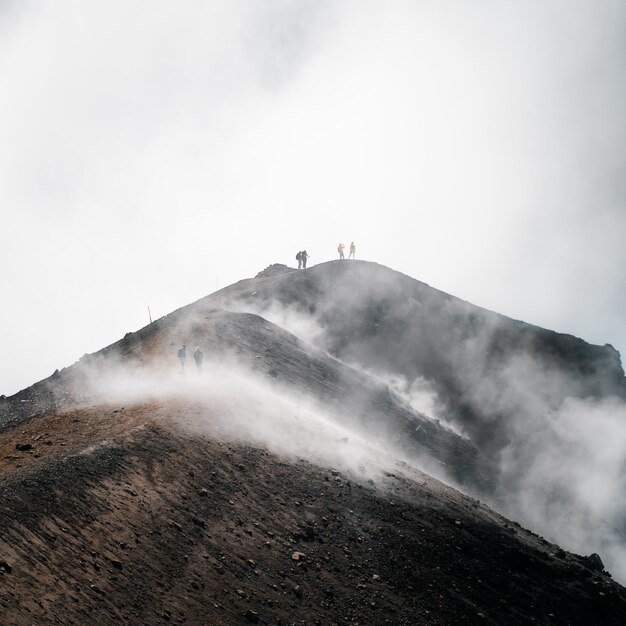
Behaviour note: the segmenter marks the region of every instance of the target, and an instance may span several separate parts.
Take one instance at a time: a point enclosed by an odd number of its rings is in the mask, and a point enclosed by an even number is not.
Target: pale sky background
[[[156,318],[207,294],[221,286],[252,276],[272,262],[293,264],[296,251],[306,247],[315,263],[335,258],[337,243],[356,241],[358,256],[387,265],[483,307],[601,344],[609,342],[626,354],[626,3],[622,0],[395,0],[59,1],[0,0],[0,265],[2,292],[0,315],[0,392],[8,395],[147,324],[147,304]]]

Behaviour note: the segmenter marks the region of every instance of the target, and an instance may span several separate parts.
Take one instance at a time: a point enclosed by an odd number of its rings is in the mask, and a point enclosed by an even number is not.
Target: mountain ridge
[[[0,402],[0,611],[9,624],[280,624],[310,623],[323,624],[621,624],[626,610],[626,589],[612,580],[598,555],[581,557],[503,517],[487,506],[499,476],[491,444],[469,440],[415,407],[415,403],[383,377],[386,365],[407,377],[439,371],[454,340],[465,349],[452,355],[462,363],[485,357],[477,373],[495,376],[513,342],[491,352],[484,347],[509,336],[488,325],[472,306],[407,277],[398,282],[390,269],[348,261],[247,279],[179,309]],[[584,370],[596,353],[579,340],[566,342],[550,367],[574,354],[581,361],[561,375],[579,371],[592,382],[576,381],[564,390],[592,389],[602,369]],[[206,355],[204,369],[196,371],[190,358],[183,370],[175,355],[181,343],[200,346]],[[536,388],[542,403],[523,408],[540,417],[546,403],[558,401],[561,388],[544,399]],[[620,388],[619,371],[613,370],[614,381],[596,388],[599,394]],[[452,382],[468,383],[458,372],[446,372]],[[505,397],[500,411],[505,414],[516,398]],[[417,289],[415,303],[403,292]]]
[[[198,301],[236,310],[251,310],[263,315],[276,302],[314,317],[324,329],[322,347],[335,357],[371,368],[392,371],[409,379],[421,376],[432,382],[455,423],[470,432],[475,442],[482,442],[484,451],[497,453],[507,442],[507,434],[502,427],[501,413],[509,407],[498,407],[499,398],[495,397],[488,412],[482,397],[475,398],[475,387],[485,387],[485,380],[493,387],[511,387],[510,382],[499,370],[524,364],[513,363],[514,358],[529,361],[527,369],[533,366],[546,371],[531,382],[550,404],[561,403],[565,397],[605,397],[613,394],[626,399],[626,380],[619,353],[609,343],[598,347],[572,335],[545,329],[481,308],[380,265],[363,261],[332,261],[308,269],[238,282]],[[408,343],[417,346],[412,352]]]

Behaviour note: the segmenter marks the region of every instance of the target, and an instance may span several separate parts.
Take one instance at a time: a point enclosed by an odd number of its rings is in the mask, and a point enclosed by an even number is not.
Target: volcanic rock
[[[303,272],[274,268],[170,314],[0,403],[0,621],[18,626],[59,623],[116,625],[178,623],[199,624],[302,623],[412,626],[467,623],[522,624],[622,625],[626,609],[626,590],[607,575],[598,556],[576,557],[504,518],[487,505],[498,477],[488,451],[499,450],[502,441],[477,438],[479,445],[411,407],[378,373],[431,379],[472,432],[480,434],[488,423],[503,432],[494,415],[481,414],[466,380],[453,375],[451,355],[460,342],[470,363],[477,358],[485,367],[479,374],[497,386],[508,350],[533,358],[544,353],[552,370],[576,375],[580,383],[565,382],[562,393],[621,394],[620,364],[613,351],[495,315],[374,264],[347,262],[314,267]],[[306,316],[322,334],[311,344],[259,314],[275,302]],[[195,371],[180,373],[176,345],[200,345],[207,355],[205,379]],[[8,454],[41,434],[58,445],[38,446],[36,456]],[[298,450],[275,444],[284,435]],[[206,386],[217,377],[222,388]],[[476,495],[466,496],[449,483]],[[115,384],[100,386],[111,375]]]

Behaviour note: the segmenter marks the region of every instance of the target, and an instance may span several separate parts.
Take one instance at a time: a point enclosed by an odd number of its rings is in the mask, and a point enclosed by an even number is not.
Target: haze
[[[626,350],[625,312],[626,236],[626,5],[618,0],[375,2],[356,1],[100,2],[0,2],[0,247],[2,280],[0,393],[9,394],[148,323],[148,304],[155,318],[276,262],[295,265],[295,252],[306,247],[314,264],[334,257],[338,242],[356,241],[357,256],[382,263],[474,303],[519,319]]]

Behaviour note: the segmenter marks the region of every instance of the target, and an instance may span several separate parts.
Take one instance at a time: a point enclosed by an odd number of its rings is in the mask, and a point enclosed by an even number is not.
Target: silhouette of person
[[[200,349],[199,347],[196,347],[196,350],[195,350],[193,355],[197,368],[198,373],[200,373],[202,369],[202,365],[204,356],[204,354]]]
[[[296,256],[296,260],[298,261],[298,269],[301,269],[302,267],[302,253],[303,252],[299,251]]]
[[[355,255],[356,249],[354,242],[351,242],[349,250],[349,258],[355,259]]]
[[[345,259],[344,252],[345,247],[343,243],[339,243],[338,247],[339,259],[341,260]]]
[[[183,371],[185,366],[186,356],[186,346],[184,343],[181,348],[178,351],[178,357],[181,363],[181,371]]]
[[[302,268],[305,269],[306,269],[308,256],[309,256],[305,249],[304,251],[301,252],[302,264]]]

